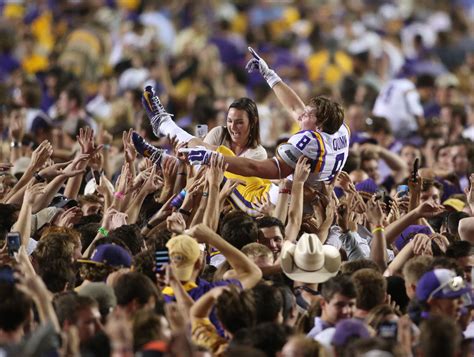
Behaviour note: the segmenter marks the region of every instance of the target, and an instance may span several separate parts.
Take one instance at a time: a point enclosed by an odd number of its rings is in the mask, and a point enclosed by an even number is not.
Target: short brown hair
[[[318,123],[323,131],[329,134],[333,134],[337,132],[343,123],[344,119],[344,112],[343,108],[340,104],[333,101],[327,98],[322,96],[318,96],[311,99],[309,105],[313,108],[313,113],[316,117]]]
[[[423,274],[430,270],[430,265],[433,259],[429,256],[424,255],[420,256],[414,257],[407,261],[404,266],[402,271],[404,278],[406,282],[412,284],[416,284]]]
[[[366,268],[358,271],[353,274],[352,279],[353,280],[356,292],[356,307],[368,311],[377,306],[384,303],[386,292],[386,286],[387,284],[385,279],[380,272]]]

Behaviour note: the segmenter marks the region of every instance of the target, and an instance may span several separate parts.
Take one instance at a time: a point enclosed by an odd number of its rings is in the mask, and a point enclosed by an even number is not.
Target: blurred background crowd
[[[0,232],[20,231],[20,248],[14,260],[6,246],[0,252],[0,346],[7,355],[28,355],[201,356],[413,356],[473,356],[472,295],[461,301],[470,290],[474,235],[474,2],[470,0],[280,0],[60,0],[4,0],[0,2],[0,172]],[[303,212],[303,198],[288,197],[306,180],[299,165],[293,181],[281,180],[278,205],[256,201],[258,219],[230,209],[225,201],[233,184],[220,186],[225,169],[221,161],[196,174],[185,164],[163,164],[159,169],[134,151],[131,128],[149,141],[177,155],[172,141],[155,137],[141,102],[143,87],[151,85],[176,123],[193,135],[198,124],[209,128],[225,125],[230,103],[241,97],[253,98],[258,107],[261,143],[271,158],[277,146],[299,130],[260,74],[245,72],[251,45],[269,65],[307,103],[311,97],[323,95],[343,104],[346,124],[351,128],[350,155],[343,172],[325,192],[305,192],[304,200],[310,200],[315,212]],[[333,266],[333,274],[288,272],[284,243],[292,243],[305,258],[313,244],[319,248],[317,256]],[[185,263],[167,266],[165,277],[155,275],[155,250],[179,254]],[[170,200],[179,198],[185,187],[179,211],[169,209]],[[295,222],[299,223],[294,236],[284,236]],[[418,157],[420,172],[412,173]],[[204,203],[214,193],[214,205]],[[401,184],[406,196],[396,193]]]

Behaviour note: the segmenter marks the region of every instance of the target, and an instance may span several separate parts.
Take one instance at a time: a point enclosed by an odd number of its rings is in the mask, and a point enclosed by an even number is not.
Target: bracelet
[[[22,147],[22,142],[18,141],[12,141],[10,145],[13,148],[18,148]]]
[[[291,194],[291,189],[281,189],[280,191],[279,189],[279,194]]]
[[[191,216],[191,212],[188,211],[184,209],[180,208],[179,208],[178,212],[182,214],[187,216]]]
[[[377,227],[372,230],[372,234],[374,234],[378,232],[384,232],[384,227],[380,226],[378,227]]]
[[[105,150],[109,150],[111,146],[110,144],[103,144],[103,149]]]
[[[108,230],[107,231],[104,227],[100,227],[98,230],[98,234],[99,233],[105,237],[107,237],[109,233]]]
[[[36,180],[41,183],[46,181],[47,180],[38,173],[40,172],[35,172],[33,175]]]
[[[203,192],[202,195],[202,197],[208,197],[209,195],[209,193],[207,192]]]
[[[178,175],[182,175],[186,176],[186,173],[185,172],[181,172],[181,173],[176,174]]]
[[[117,199],[121,200],[125,197],[124,193],[123,193],[119,191],[118,191],[114,193],[114,195]]]

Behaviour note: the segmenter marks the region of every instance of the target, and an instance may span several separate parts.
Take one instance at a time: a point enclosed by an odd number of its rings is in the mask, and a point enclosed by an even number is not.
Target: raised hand
[[[92,156],[93,155],[104,146],[100,144],[97,148],[95,145],[94,140],[94,133],[92,129],[88,127],[84,128],[86,129],[80,128],[79,135],[76,137],[79,144],[81,148],[81,152],[88,155]]]
[[[183,148],[179,149],[179,153],[182,153],[187,154],[187,158],[188,162],[192,165],[208,165],[210,162],[212,155],[214,151],[207,149],[203,146],[198,146],[194,148]]]
[[[53,153],[53,148],[50,142],[46,140],[45,140],[33,151],[31,159],[30,166],[33,170],[34,171],[36,171],[41,168],[46,161],[50,158]]]
[[[256,199],[252,204],[252,208],[260,213],[261,215],[266,216],[271,216],[273,212],[274,207],[270,200],[269,194],[267,193],[260,199]]]
[[[442,213],[446,210],[444,206],[436,204],[436,203],[428,201],[426,201],[419,205],[415,210],[418,215],[423,218],[431,218],[436,216]]]
[[[186,222],[182,214],[178,212],[174,212],[169,216],[167,217],[166,222],[167,229],[173,233],[180,234],[182,234],[186,228]]]
[[[226,179],[226,181],[219,194],[220,200],[226,199],[233,191],[236,188],[240,185],[246,185],[245,181],[238,179]]]
[[[9,135],[12,140],[18,142],[22,143],[20,142],[23,140],[24,132],[24,124],[23,126],[24,119],[22,114],[20,117],[16,117],[10,121],[9,130]]]
[[[74,225],[78,223],[83,215],[82,211],[79,207],[75,206],[70,208],[62,213],[61,214],[59,220],[58,226],[61,227],[69,228],[73,228]]]
[[[380,200],[376,200],[374,195],[367,203],[367,207],[366,216],[370,224],[371,224],[375,227],[383,226],[382,225],[385,219],[385,215],[382,208]]]
[[[163,181],[157,174],[157,167],[158,166],[154,165],[147,179],[146,179],[142,188],[143,191],[148,194],[155,192],[163,186]]]
[[[113,230],[127,224],[127,221],[128,217],[126,213],[120,212],[111,206],[105,213],[104,215],[103,222],[103,227],[109,231]]]
[[[226,164],[223,156],[217,153],[213,153],[211,156],[210,163],[210,167],[208,173],[208,179],[209,185],[220,185],[223,179],[225,170],[226,170],[228,165]]]
[[[129,131],[124,131],[122,135],[122,139],[124,150],[125,158],[126,162],[131,163],[136,159],[137,155],[137,153],[133,144],[132,137],[133,129],[129,129]]]
[[[308,162],[308,158],[301,156],[298,160],[293,176],[293,182],[295,182],[304,183],[308,178],[311,171],[310,169],[310,165]]]
[[[247,47],[249,51],[254,58],[250,59],[246,65],[245,69],[250,73],[258,70],[267,82],[271,88],[272,87],[279,82],[281,82],[281,79],[274,71],[270,69],[268,65],[251,47]]]
[[[23,201],[24,204],[28,204],[33,205],[40,195],[41,196],[45,191],[45,184],[43,183],[39,183],[35,184],[29,184],[24,194]]]

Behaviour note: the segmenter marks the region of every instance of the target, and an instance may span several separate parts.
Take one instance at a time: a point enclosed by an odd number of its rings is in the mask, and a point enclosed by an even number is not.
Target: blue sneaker
[[[136,151],[144,157],[150,159],[154,163],[159,166],[161,166],[161,159],[165,153],[165,149],[158,148],[150,144],[142,137],[138,133],[134,132],[132,134],[132,140],[135,147]]]
[[[167,118],[171,119],[171,114],[167,113],[155,92],[152,86],[147,86],[144,90],[142,96],[142,104],[144,108],[151,123],[154,134],[158,137],[162,136],[161,135],[159,128],[162,120]]]

